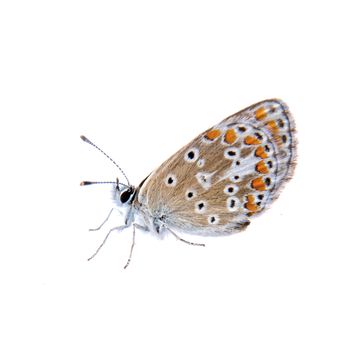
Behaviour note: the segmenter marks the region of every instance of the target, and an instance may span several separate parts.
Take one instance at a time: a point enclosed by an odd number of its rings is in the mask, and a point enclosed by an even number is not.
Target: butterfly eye
[[[122,192],[120,196],[120,200],[123,204],[129,201],[130,198],[134,192],[134,189],[132,188],[128,188],[128,189]]]

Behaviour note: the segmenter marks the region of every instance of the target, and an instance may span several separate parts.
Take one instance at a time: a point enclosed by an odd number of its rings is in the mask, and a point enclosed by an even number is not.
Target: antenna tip
[[[89,138],[87,138],[83,135],[81,135],[80,138],[85,142],[91,142],[87,139]]]
[[[93,183],[89,181],[83,181],[80,183],[80,187],[81,186],[91,185]]]

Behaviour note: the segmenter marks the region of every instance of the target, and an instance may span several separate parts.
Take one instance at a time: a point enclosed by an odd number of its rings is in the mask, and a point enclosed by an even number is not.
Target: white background
[[[7,349],[349,349],[350,304],[349,299],[350,234],[348,217],[349,203],[349,38],[350,28],[346,1],[71,1],[11,1],[0,2],[0,118],[1,166],[0,177],[1,225],[0,248],[0,348]],[[107,232],[88,232],[88,228],[99,224],[111,208],[109,188],[105,186],[79,187],[80,180],[114,180],[118,172],[108,160],[79,139],[80,133],[88,136],[120,163],[134,184],[138,184],[145,176],[169,156],[199,133],[231,114],[255,102],[272,97],[282,98],[288,103],[298,125],[299,159],[295,176],[273,207],[252,223],[246,232],[224,238],[196,240],[207,244],[206,248],[188,246],[170,237],[160,240],[139,231],[133,261],[127,270],[123,270],[129,251],[132,232],[115,233],[94,261],[86,262]],[[109,227],[119,223],[115,216]]]

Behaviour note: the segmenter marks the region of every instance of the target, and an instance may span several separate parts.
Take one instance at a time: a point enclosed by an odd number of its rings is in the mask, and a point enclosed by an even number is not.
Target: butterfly
[[[204,244],[194,243],[180,237],[178,232],[204,236],[212,236],[227,235],[244,230],[250,223],[252,218],[264,212],[278,196],[287,181],[292,177],[296,164],[296,132],[294,120],[286,104],[279,99],[271,99],[257,103],[230,116],[198,136],[182,148],[151,173],[137,186],[132,186],[122,169],[105,153],[85,136],[80,136],[83,140],[98,149],[116,165],[126,179],[127,184],[121,183],[118,178],[114,185],[114,195],[116,207],[122,209],[125,224],[111,229],[103,242],[91,258],[95,256],[112,231],[124,229],[133,225],[133,241],[128,261],[125,267],[129,265],[135,241],[135,229],[153,232],[157,235],[171,233],[178,239],[188,244],[205,246]],[[84,181],[80,185],[90,185],[98,182]],[[111,213],[98,229],[108,220]]]

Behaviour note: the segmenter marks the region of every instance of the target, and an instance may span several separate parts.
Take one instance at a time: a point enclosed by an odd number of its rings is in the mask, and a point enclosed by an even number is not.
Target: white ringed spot
[[[211,225],[217,225],[219,222],[219,216],[217,215],[212,215],[208,216],[208,223]]]
[[[232,197],[228,197],[226,202],[227,210],[230,212],[234,212],[238,210],[239,206],[239,201],[237,197],[231,196]]]
[[[197,161],[197,165],[200,169],[201,168],[203,167],[205,163],[205,159],[202,158]]]
[[[214,173],[208,173],[200,172],[196,174],[196,178],[198,182],[204,189],[208,190],[211,186],[211,179]]]
[[[198,201],[197,203],[196,201],[195,208],[195,212],[197,213],[201,213],[199,214],[205,213],[206,209],[207,209],[207,205],[205,201]]]
[[[192,148],[188,150],[187,150],[184,156],[184,160],[187,162],[192,163],[196,162],[199,156],[199,150],[196,148]]]
[[[177,183],[177,179],[175,175],[173,174],[168,174],[164,180],[165,184],[170,187],[175,187]]]
[[[229,184],[227,185],[226,185],[224,189],[224,193],[228,195],[232,195],[236,193],[237,193],[238,189],[238,186],[233,184]]]
[[[195,190],[191,189],[189,189],[188,191],[187,189],[185,196],[187,200],[191,200],[197,196],[197,194]]]
[[[224,157],[227,159],[231,160],[235,159],[239,157],[239,150],[237,148],[233,147],[229,147],[225,149],[224,153]]]

